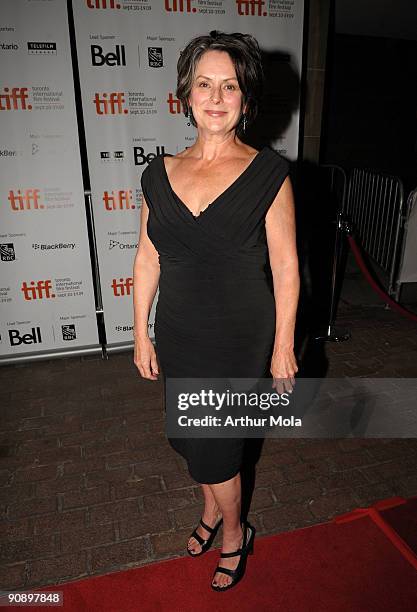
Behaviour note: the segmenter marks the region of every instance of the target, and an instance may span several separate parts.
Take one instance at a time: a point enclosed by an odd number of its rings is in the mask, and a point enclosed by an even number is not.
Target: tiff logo
[[[18,189],[17,194],[12,190],[9,191],[8,199],[10,203],[11,207],[13,211],[30,210],[35,210],[44,209],[44,205],[39,202],[39,189],[30,189],[22,190]]]
[[[126,279],[120,278],[118,282],[115,278],[110,285],[113,288],[114,296],[118,297],[127,295],[128,297],[131,293],[131,289],[133,286],[133,277],[127,277]]]
[[[184,12],[191,13],[189,12],[195,13],[197,9],[192,6],[194,0],[165,0],[165,10],[168,12]]]
[[[120,190],[116,191],[112,191],[111,194],[106,190],[103,195],[103,200],[106,210],[110,211],[117,210],[123,210],[136,209],[135,205],[132,200],[132,190]]]
[[[12,88],[11,93],[9,88],[5,86],[4,90],[5,94],[0,94],[0,110],[32,110],[32,104],[25,104],[28,99],[28,88],[24,87],[18,87]]]
[[[265,6],[265,0],[236,0],[238,11],[238,15],[245,16],[267,16],[267,12],[262,10]]]
[[[173,93],[171,92],[170,92],[167,100],[169,112],[171,114],[180,114],[182,111],[182,105],[180,100],[174,97]]]
[[[108,93],[103,93],[101,98],[100,94],[96,93],[93,100],[95,105],[97,114],[100,115],[105,115],[128,114],[128,109],[122,107],[125,101],[123,92],[112,92],[108,100]]]
[[[120,9],[121,7],[119,3],[115,0],[86,0],[87,7],[91,9]]]
[[[52,291],[52,284],[50,279],[46,280],[30,281],[30,287],[25,280],[22,284],[21,290],[24,295],[24,299],[28,301],[47,298],[45,299],[55,298],[55,294]]]

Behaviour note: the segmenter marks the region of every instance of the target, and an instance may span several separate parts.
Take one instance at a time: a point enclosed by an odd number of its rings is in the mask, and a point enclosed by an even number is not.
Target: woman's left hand
[[[274,349],[272,358],[270,371],[273,377],[273,382],[272,386],[280,394],[287,392],[292,393],[295,383],[295,374],[298,370],[296,359],[292,348],[281,348],[279,349]]]

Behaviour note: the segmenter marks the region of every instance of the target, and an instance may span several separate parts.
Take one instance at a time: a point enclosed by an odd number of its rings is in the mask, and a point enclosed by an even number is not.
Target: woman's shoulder
[[[157,155],[152,159],[151,159],[145,168],[142,172],[141,178],[142,182],[147,180],[154,175],[157,171],[160,163],[164,161],[160,158],[163,158],[163,155]]]
[[[288,160],[277,150],[270,146],[266,146],[260,151],[265,151],[267,159],[271,160],[271,163],[278,168],[287,172],[288,172],[290,168],[290,164]]]

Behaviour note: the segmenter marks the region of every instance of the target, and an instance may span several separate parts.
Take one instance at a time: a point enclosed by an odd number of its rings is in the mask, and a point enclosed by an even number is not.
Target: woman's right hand
[[[134,351],[134,362],[139,371],[140,375],[144,378],[151,380],[158,380],[159,369],[155,349],[153,344],[148,336],[143,338],[135,336]]]

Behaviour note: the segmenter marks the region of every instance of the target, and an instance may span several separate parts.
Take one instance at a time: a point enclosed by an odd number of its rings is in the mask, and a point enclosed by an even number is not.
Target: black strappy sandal
[[[243,541],[245,544],[241,548],[234,552],[220,554],[220,558],[227,558],[239,555],[241,555],[238,565],[235,570],[232,570],[218,565],[213,575],[211,586],[215,591],[225,591],[235,586],[243,577],[245,573],[247,557],[248,554],[253,554],[253,550],[255,533],[255,528],[246,521],[243,525]],[[218,572],[224,573],[232,578],[232,582],[224,587],[217,585],[213,585],[214,576]],[[247,532],[250,528],[250,535],[247,541]]]
[[[191,552],[187,545],[187,551],[190,556],[195,557],[199,556],[206,552],[211,546],[213,542],[219,528],[223,521],[222,517],[217,524],[213,527],[208,526],[201,518],[199,521],[202,527],[207,530],[210,534],[209,539],[205,540],[198,534],[196,528],[192,533],[190,537],[195,538],[201,547],[200,552],[196,553]]]

